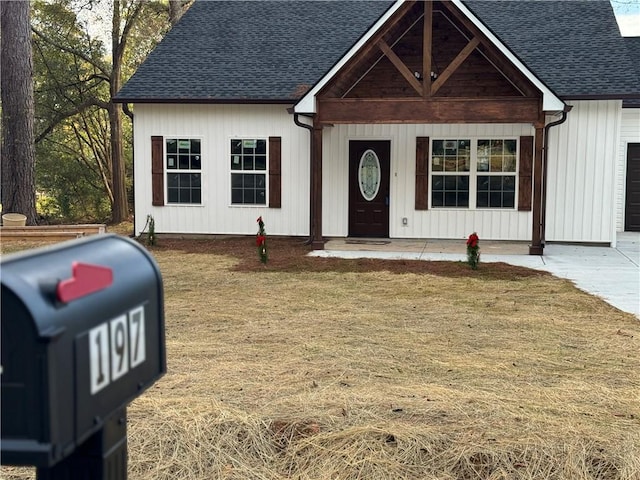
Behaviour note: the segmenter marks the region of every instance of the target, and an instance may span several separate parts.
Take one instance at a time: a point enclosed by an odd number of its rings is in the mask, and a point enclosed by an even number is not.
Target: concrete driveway
[[[591,246],[556,244],[549,244],[545,247],[544,256],[532,256],[527,254],[528,247],[522,243],[494,242],[481,242],[481,262],[502,262],[547,271],[559,277],[571,280],[579,289],[600,297],[618,309],[631,313],[640,319],[640,233],[618,233],[617,237],[616,248]],[[353,243],[343,239],[338,239],[327,242],[324,250],[315,251],[310,254],[325,257],[399,259],[437,261],[466,261],[463,241],[447,242],[412,240],[358,240]]]

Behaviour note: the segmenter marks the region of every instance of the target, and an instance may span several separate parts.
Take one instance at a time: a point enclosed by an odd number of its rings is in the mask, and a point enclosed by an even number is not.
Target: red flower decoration
[[[475,233],[474,233],[470,235],[466,243],[467,245],[468,246],[474,248],[477,246],[479,239],[478,235]]]
[[[260,260],[262,263],[266,264],[268,258],[266,240],[266,233],[262,216],[257,218],[257,222],[259,227],[256,237],[256,243]]]
[[[479,261],[480,255],[479,242],[479,238],[476,232],[473,232],[468,238],[466,243],[467,247],[467,260],[472,269],[477,269]]]

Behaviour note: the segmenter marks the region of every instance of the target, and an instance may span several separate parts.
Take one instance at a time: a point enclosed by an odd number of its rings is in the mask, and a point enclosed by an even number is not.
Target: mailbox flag
[[[72,278],[67,279],[59,282],[56,289],[57,297],[62,303],[67,303],[90,294],[109,287],[113,282],[113,273],[111,269],[107,267],[82,263],[78,262],[72,262]]]

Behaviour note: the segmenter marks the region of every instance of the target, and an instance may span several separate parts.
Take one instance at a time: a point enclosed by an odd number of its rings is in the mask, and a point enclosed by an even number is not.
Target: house
[[[620,145],[617,167],[616,184],[614,188],[616,196],[616,231],[640,231],[640,98],[623,100],[622,107]],[[628,53],[640,76],[640,37],[630,37],[624,39]]]
[[[196,1],[115,97],[115,101],[134,105],[135,232],[143,230],[147,215],[153,215],[157,233],[214,234],[255,234],[257,216],[264,217],[269,235],[305,236],[319,250],[327,237],[361,237],[462,239],[475,230],[482,239],[528,241],[531,254],[542,254],[546,242],[578,242],[615,245],[617,232],[640,229],[637,198],[640,190],[636,169],[627,174],[626,146],[638,143],[639,111],[622,105],[640,98],[639,73],[631,58],[632,45],[621,38],[609,1],[311,1]]]

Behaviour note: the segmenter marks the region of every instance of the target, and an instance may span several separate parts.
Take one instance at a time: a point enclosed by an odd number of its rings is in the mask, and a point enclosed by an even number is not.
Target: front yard
[[[270,262],[265,266],[259,263],[253,237],[194,241],[162,240],[152,251],[162,269],[165,285],[168,374],[129,407],[129,476],[132,480],[189,479],[640,479],[640,325],[634,317],[574,288],[570,282],[542,273],[500,264],[482,264],[476,272],[463,263],[319,259],[306,257],[299,240],[269,238]],[[18,478],[23,471],[3,468],[3,478]]]

